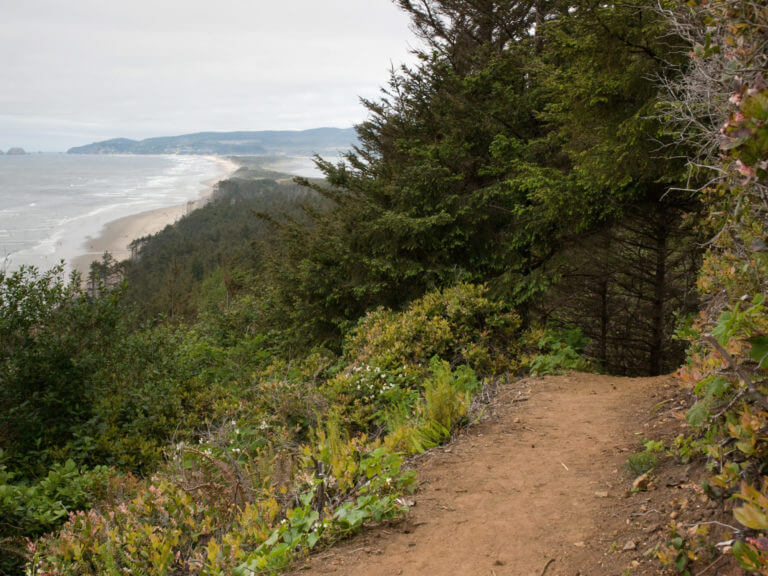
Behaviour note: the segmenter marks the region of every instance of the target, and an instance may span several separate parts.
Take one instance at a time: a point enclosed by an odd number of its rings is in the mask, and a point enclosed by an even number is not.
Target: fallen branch
[[[540,576],[544,576],[548,569],[551,564],[555,562],[555,560],[556,559],[552,558],[546,564],[540,574]]]
[[[702,522],[684,525],[689,528],[698,527],[702,525],[716,525],[727,529],[737,534],[742,532],[739,528],[717,521],[706,521]]]
[[[645,512],[641,513],[632,513],[631,516],[634,517],[641,517],[651,513],[656,513],[660,514],[662,513],[658,510],[654,509],[650,509]]]
[[[717,564],[727,557],[725,556],[721,556],[718,558],[703,569],[696,574],[696,576],[701,576],[707,572]]]

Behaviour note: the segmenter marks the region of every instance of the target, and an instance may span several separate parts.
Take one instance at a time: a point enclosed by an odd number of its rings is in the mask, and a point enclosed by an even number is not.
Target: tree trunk
[[[599,296],[600,294],[600,345],[599,360],[603,369],[608,369],[608,364],[607,343],[610,320],[608,312],[608,282],[606,278],[601,282]]]
[[[654,280],[654,293],[652,305],[652,329],[651,350],[649,360],[649,375],[654,376],[661,374],[664,362],[663,353],[664,355],[665,327],[664,305],[666,290],[666,268],[668,252],[667,241],[668,234],[665,210],[659,208],[656,230],[656,258]]]

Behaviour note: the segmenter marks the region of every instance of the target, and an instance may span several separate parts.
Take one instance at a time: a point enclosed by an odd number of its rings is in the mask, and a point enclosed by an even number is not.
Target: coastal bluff
[[[263,155],[272,154],[311,155],[316,153],[346,150],[357,142],[356,135],[353,129],[327,128],[319,128],[301,131],[251,131],[229,132],[204,132],[177,136],[149,138],[140,141],[122,138],[103,141],[68,149],[67,154],[203,154],[226,155]]]

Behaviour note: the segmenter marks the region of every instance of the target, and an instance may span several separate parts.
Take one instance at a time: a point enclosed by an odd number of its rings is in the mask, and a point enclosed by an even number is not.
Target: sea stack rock
[[[8,155],[24,155],[27,153],[26,152],[23,148],[19,147],[11,147],[7,152]]]

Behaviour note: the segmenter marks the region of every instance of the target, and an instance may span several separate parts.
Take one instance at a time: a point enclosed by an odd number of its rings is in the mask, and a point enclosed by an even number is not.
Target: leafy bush
[[[388,453],[384,448],[377,448],[365,456],[360,462],[359,469],[362,476],[366,481],[355,498],[347,499],[339,505],[328,509],[317,505],[317,498],[324,493],[318,489],[325,484],[325,480],[314,479],[312,488],[299,498],[300,505],[288,511],[285,519],[277,528],[233,573],[244,576],[253,573],[273,573],[285,568],[292,560],[295,553],[307,553],[320,542],[329,542],[349,535],[359,530],[367,522],[378,522],[394,518],[408,508],[398,502],[397,497],[403,490],[409,490],[413,484],[416,474],[401,471],[401,457]]]
[[[765,303],[768,269],[768,210],[765,203],[768,181],[768,99],[765,46],[768,15],[763,5],[726,0],[690,1],[671,15],[678,29],[687,31],[692,47],[692,56],[675,103],[680,111],[691,104],[678,97],[707,95],[695,108],[712,119],[695,125],[712,128],[709,134],[695,134],[699,155],[695,160],[696,165],[711,165],[707,175],[714,178],[701,195],[707,210],[706,226],[711,237],[697,285],[706,305],[692,328],[688,366],[680,373],[682,382],[694,389],[699,398],[686,415],[695,438],[716,474],[707,481],[709,494],[741,503],[733,509],[735,519],[744,526],[744,536],[733,545],[734,556],[747,571],[768,574],[768,558],[764,544],[768,531],[768,479],[765,464],[768,459],[768,441],[764,432],[768,423],[768,368],[764,361],[768,346],[768,308]]]
[[[29,573],[37,575],[67,573],[85,575],[115,574],[127,570],[136,573],[146,573],[160,576],[172,573],[183,564],[177,550],[189,548],[206,530],[206,519],[190,495],[166,480],[156,476],[146,490],[140,490],[134,498],[102,511],[92,509],[71,514],[67,522],[58,534],[44,537],[31,547],[32,558],[29,565]]]
[[[454,427],[466,418],[473,395],[479,391],[480,386],[473,370],[466,366],[460,366],[453,372],[448,363],[436,357],[430,363],[431,373],[423,382],[423,396],[412,397],[411,402],[401,401],[389,407],[385,413],[385,420],[389,434],[385,440],[385,445],[388,449],[402,451],[408,454],[420,453],[440,444],[449,437]]]
[[[450,288],[431,292],[410,304],[407,309],[399,313],[381,309],[367,314],[346,342],[344,356],[355,359],[360,363],[378,367],[383,370],[396,370],[406,365],[426,366],[432,357],[439,356],[454,365],[465,364],[481,374],[495,374],[515,367],[518,331],[521,322],[519,316],[505,304],[487,297],[487,288],[481,285],[459,284]]]
[[[133,498],[102,508],[71,514],[60,533],[42,538],[31,547],[30,574],[39,576],[64,573],[94,576],[125,572],[165,575],[180,572],[203,575],[245,573],[255,570],[272,572],[287,566],[297,553],[305,553],[321,542],[328,542],[360,529],[364,523],[386,520],[402,512],[405,507],[397,502],[398,496],[413,485],[414,473],[401,470],[401,457],[378,448],[364,454],[358,464],[357,487],[335,502],[322,497],[327,479],[309,475],[307,489],[297,497],[297,504],[288,508],[278,523],[279,507],[271,494],[249,495],[249,501],[237,509],[234,515],[221,516],[216,507],[203,505],[197,490],[182,487],[162,476],[154,476]]]
[[[3,549],[13,553],[0,559],[0,571],[7,573],[21,565],[26,553],[25,538],[39,535],[59,527],[72,512],[84,509],[91,505],[99,496],[103,496],[109,472],[106,467],[98,467],[91,470],[79,469],[72,460],[53,465],[46,476],[36,482],[16,481],[13,474],[4,465],[0,464],[0,517],[4,518],[0,526],[0,543]],[[3,453],[0,449],[0,461]]]
[[[384,422],[384,415],[395,410],[412,410],[419,396],[424,395],[426,385],[439,363],[432,363],[435,357],[443,359],[450,367],[464,365],[462,375],[470,371],[481,376],[490,376],[505,370],[512,370],[517,366],[519,316],[503,303],[488,298],[486,287],[467,284],[460,284],[452,288],[429,293],[399,313],[381,309],[367,315],[347,340],[344,355],[335,375],[323,386],[323,392],[331,402],[344,408],[340,413],[346,425],[361,431],[368,431]]]
[[[123,315],[119,292],[92,299],[79,287],[79,277],[65,278],[62,265],[45,272],[24,267],[10,274],[0,271],[0,407],[0,443],[5,449],[6,464],[17,473],[30,477],[44,475],[51,464],[80,456],[76,442],[82,425],[92,417],[97,388],[95,375],[107,367],[112,347],[121,339],[120,321]]]
[[[550,374],[557,374],[563,371],[573,370],[578,371],[589,371],[592,367],[589,361],[582,355],[589,341],[578,328],[565,330],[554,330],[534,329],[527,333],[525,339],[527,345],[535,351],[526,355],[523,361],[532,376],[540,376]]]
[[[644,450],[628,457],[627,463],[632,473],[639,476],[651,470],[657,466],[659,454],[664,451],[664,444],[660,441],[654,441],[645,439],[644,442]]]
[[[689,532],[684,535],[679,533],[679,527],[672,522],[668,539],[657,551],[657,555],[662,564],[674,569],[679,576],[691,576],[690,570],[692,563],[711,555],[711,547],[707,541],[710,527],[708,524],[701,524],[696,527],[693,533]]]
[[[155,470],[171,437],[188,438],[205,423],[231,411],[237,404],[244,382],[265,360],[260,338],[221,343],[201,326],[180,328],[166,325],[131,327],[132,315],[123,305],[121,291],[103,291],[94,298],[81,289],[76,275],[66,280],[61,266],[44,273],[27,267],[11,274],[0,273],[0,406],[0,442],[4,446],[6,466],[16,474],[29,478],[45,475],[51,464],[72,459],[79,465],[106,464],[145,473]]]
[[[136,358],[160,348],[163,333],[172,353],[168,366],[148,359],[115,375],[114,383],[125,382],[124,391],[115,390],[115,411],[101,410],[101,414],[130,414],[135,421],[110,425],[111,434],[124,429],[126,439],[160,439],[164,428],[192,405],[195,418],[220,414],[216,422],[209,420],[208,431],[179,430],[170,460],[158,472],[119,498],[105,499],[89,511],[72,515],[59,533],[41,538],[33,547],[29,574],[42,576],[62,572],[86,575],[129,571],[133,573],[218,575],[283,570],[295,557],[360,529],[366,523],[391,519],[405,509],[399,497],[413,487],[416,474],[403,468],[402,452],[414,454],[444,441],[465,418],[480,384],[471,363],[498,350],[515,350],[507,341],[519,323],[513,312],[482,297],[483,288],[465,286],[429,295],[402,313],[379,312],[361,323],[346,354],[334,364],[320,353],[292,363],[278,360],[245,376],[224,349],[197,334],[179,335],[169,328],[156,329],[124,344],[137,347]],[[135,410],[129,402],[143,380],[152,386]],[[455,366],[435,355],[424,359],[424,354],[438,350],[468,363]],[[400,345],[394,353],[387,347],[400,337],[419,350],[413,354]],[[205,402],[209,385],[225,397],[210,405]],[[151,413],[161,415],[157,432],[145,428]],[[461,338],[455,343],[442,330],[448,324]],[[403,318],[418,317],[419,330],[409,327]],[[492,370],[494,364],[483,361],[476,365]],[[491,319],[482,319],[482,313],[491,311]]]

